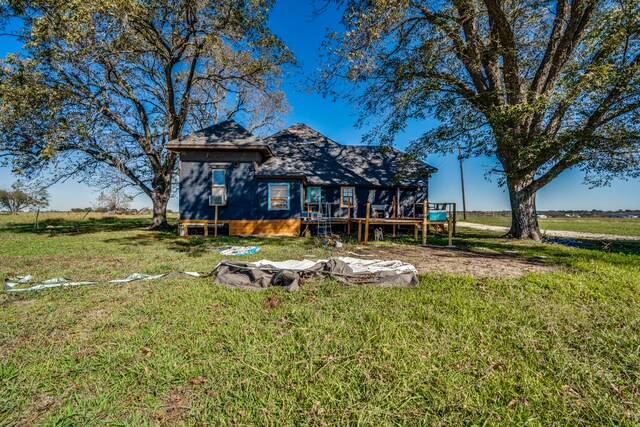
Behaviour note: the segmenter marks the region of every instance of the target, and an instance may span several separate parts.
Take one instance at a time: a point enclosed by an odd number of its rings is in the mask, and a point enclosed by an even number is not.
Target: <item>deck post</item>
[[[351,204],[347,205],[347,235],[350,236],[351,234]]]
[[[371,203],[367,201],[366,206],[365,220],[364,237],[364,244],[367,245],[368,243],[369,225],[370,217]]]
[[[423,208],[422,229],[422,243],[423,245],[427,243],[427,232],[428,222],[427,224],[428,218],[428,204],[425,200],[425,202],[423,202]]]
[[[217,237],[218,233],[218,206],[215,206],[214,223],[214,237]],[[208,228],[208,223],[206,226],[207,230]]]
[[[453,203],[453,235],[457,234],[456,233],[457,212],[457,204],[455,203]]]
[[[392,200],[392,218],[395,219],[397,218],[397,207],[396,203],[397,201],[395,195]],[[397,227],[394,223],[393,228],[393,237],[396,237],[396,229]]]
[[[452,224],[452,218],[449,218],[448,221],[448,245],[451,246],[452,246],[453,227]]]
[[[417,243],[418,241],[418,226],[416,223],[414,226],[414,239]]]
[[[361,235],[362,237],[362,222],[360,221],[358,221],[358,233],[357,237],[359,243],[360,242],[362,241]]]

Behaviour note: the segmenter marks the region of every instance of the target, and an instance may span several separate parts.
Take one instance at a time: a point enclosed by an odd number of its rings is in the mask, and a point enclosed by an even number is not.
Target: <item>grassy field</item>
[[[620,235],[629,236],[640,236],[640,218],[543,218],[539,220],[539,224],[542,231],[549,230],[569,231]],[[511,225],[511,217],[497,217],[469,216],[467,222],[508,227]]]
[[[298,294],[276,289],[253,293],[211,285],[210,279],[180,278],[116,285],[110,284],[0,295],[0,425],[457,425],[639,425],[640,417],[640,257],[637,244],[584,250],[553,245],[506,241],[491,233],[460,234],[454,244],[540,255],[560,269],[552,274],[530,274],[518,279],[481,279],[443,274],[421,274],[419,287],[410,289],[348,287],[329,281],[308,283]],[[179,270],[208,271],[222,258],[209,247],[227,243],[260,244],[260,253],[242,259],[280,259],[328,256],[332,252],[307,239],[221,239],[182,238],[141,228],[149,219],[137,217],[44,218],[43,224],[58,228],[33,230],[31,216],[0,216],[1,277],[29,273],[40,279],[63,276],[78,280],[122,278],[132,272],[155,273]]]

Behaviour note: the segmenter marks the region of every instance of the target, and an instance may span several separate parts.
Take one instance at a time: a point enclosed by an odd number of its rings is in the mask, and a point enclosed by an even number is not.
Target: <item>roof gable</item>
[[[261,152],[266,157],[271,157],[273,154],[267,144],[262,140],[255,136],[234,120],[230,119],[197,131],[180,138],[170,141],[165,144],[166,148],[172,151],[199,150],[227,150],[236,151],[240,150],[257,151]]]

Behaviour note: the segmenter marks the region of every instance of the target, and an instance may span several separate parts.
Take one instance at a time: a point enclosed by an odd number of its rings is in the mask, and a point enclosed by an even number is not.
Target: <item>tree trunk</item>
[[[511,228],[505,237],[523,239],[532,239],[538,241],[541,239],[541,235],[537,219],[536,202],[536,192],[527,189],[528,182],[521,180],[522,181],[510,182],[507,183],[509,191],[512,219]]]
[[[148,227],[149,229],[170,228],[169,224],[167,222],[167,206],[170,196],[170,189],[163,192],[154,191],[151,196],[152,201],[153,205],[153,219],[152,224]]]

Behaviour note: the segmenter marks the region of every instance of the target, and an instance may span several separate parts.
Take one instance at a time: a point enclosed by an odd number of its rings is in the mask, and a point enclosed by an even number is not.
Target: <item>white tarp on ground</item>
[[[397,260],[386,261],[382,260],[370,260],[347,257],[337,257],[337,259],[345,263],[356,273],[367,272],[372,273],[386,271],[390,271],[399,274],[407,272],[418,273],[413,265]],[[310,269],[319,263],[326,263],[329,259],[320,259],[316,261],[310,260],[291,260],[278,262],[279,261],[262,260],[245,264],[260,267],[271,266],[277,269],[283,269],[297,271]]]

